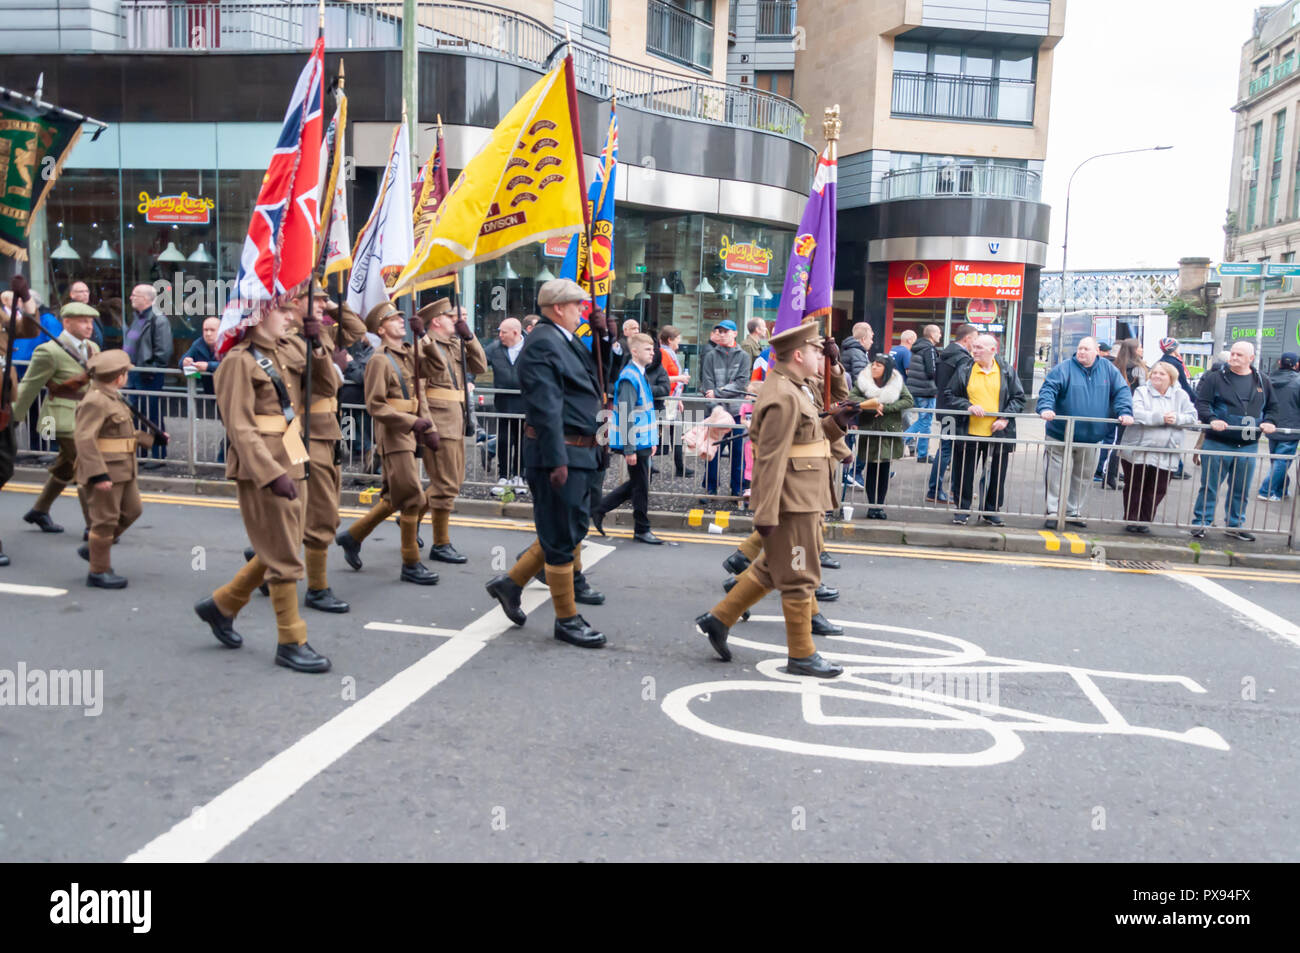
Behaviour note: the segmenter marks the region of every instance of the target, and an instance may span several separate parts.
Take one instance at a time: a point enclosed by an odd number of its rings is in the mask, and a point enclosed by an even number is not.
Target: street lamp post
[[[1067,184],[1067,192],[1065,212],[1061,282],[1061,302],[1058,314],[1058,335],[1063,329],[1063,320],[1067,304],[1068,273],[1067,269],[1068,259],[1068,234],[1070,207],[1070,192],[1074,178],[1083,166],[1095,159],[1106,157],[1153,151],[1164,151],[1174,148],[1171,146],[1156,146],[1110,152],[1090,156],[1078,164],[1072,172]]]

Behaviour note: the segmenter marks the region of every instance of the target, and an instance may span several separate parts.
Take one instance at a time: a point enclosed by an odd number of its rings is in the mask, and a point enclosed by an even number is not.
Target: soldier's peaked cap
[[[438,316],[452,312],[451,302],[449,298],[444,297],[436,300],[420,308],[417,313],[421,320],[428,324],[431,319]]]
[[[821,339],[818,326],[814,323],[805,323],[773,335],[770,339],[770,343],[778,358],[785,359],[800,347],[810,343],[820,345]]]
[[[97,380],[106,381],[112,381],[125,371],[129,370],[132,366],[129,358],[124,350],[116,349],[105,350],[91,357],[87,364],[89,371]]]
[[[572,302],[578,302],[590,300],[590,295],[575,281],[565,278],[559,278],[545,282],[538,293],[538,306],[556,305]]]
[[[405,315],[389,301],[384,301],[374,306],[367,314],[365,320],[366,330],[377,335],[380,326],[384,321],[394,315]]]

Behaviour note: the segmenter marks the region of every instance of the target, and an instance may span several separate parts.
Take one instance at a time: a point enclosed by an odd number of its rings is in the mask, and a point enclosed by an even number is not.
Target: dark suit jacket
[[[563,465],[579,469],[597,469],[598,452],[596,447],[577,447],[564,443],[565,434],[595,435],[600,427],[601,394],[594,359],[577,337],[568,340],[561,328],[544,316],[527,337],[516,365],[525,406],[525,422],[536,432],[536,437],[523,439],[522,460],[525,467],[547,469]]]
[[[486,360],[493,373],[493,388],[499,390],[519,390],[518,361],[522,359],[522,349],[516,360],[516,364],[511,364],[506,347],[497,339],[489,344],[485,351]],[[521,395],[494,394],[493,399],[494,409],[500,413],[517,414],[525,412],[525,402]]]

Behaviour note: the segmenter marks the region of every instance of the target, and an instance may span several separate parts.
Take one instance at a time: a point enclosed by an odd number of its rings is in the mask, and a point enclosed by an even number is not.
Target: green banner
[[[0,103],[0,253],[22,261],[27,259],[28,237],[33,216],[39,211],[62,168],[63,163],[80,136],[82,121],[69,118],[53,108],[4,98]]]

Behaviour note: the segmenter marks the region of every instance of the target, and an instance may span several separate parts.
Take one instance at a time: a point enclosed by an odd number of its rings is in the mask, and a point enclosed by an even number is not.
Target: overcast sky
[[[1049,271],[1061,268],[1067,180],[1077,164],[1095,153],[1170,144],[1174,150],[1096,159],[1075,176],[1071,197],[1069,270],[1114,267],[1175,267],[1180,256],[1206,256],[1218,263],[1224,251],[1223,225],[1228,198],[1237,74],[1242,44],[1250,37],[1255,8],[1272,5],[1254,0],[1215,0],[1191,4],[1175,0],[1068,0],[1065,36],[1056,49],[1043,200],[1052,206]]]

